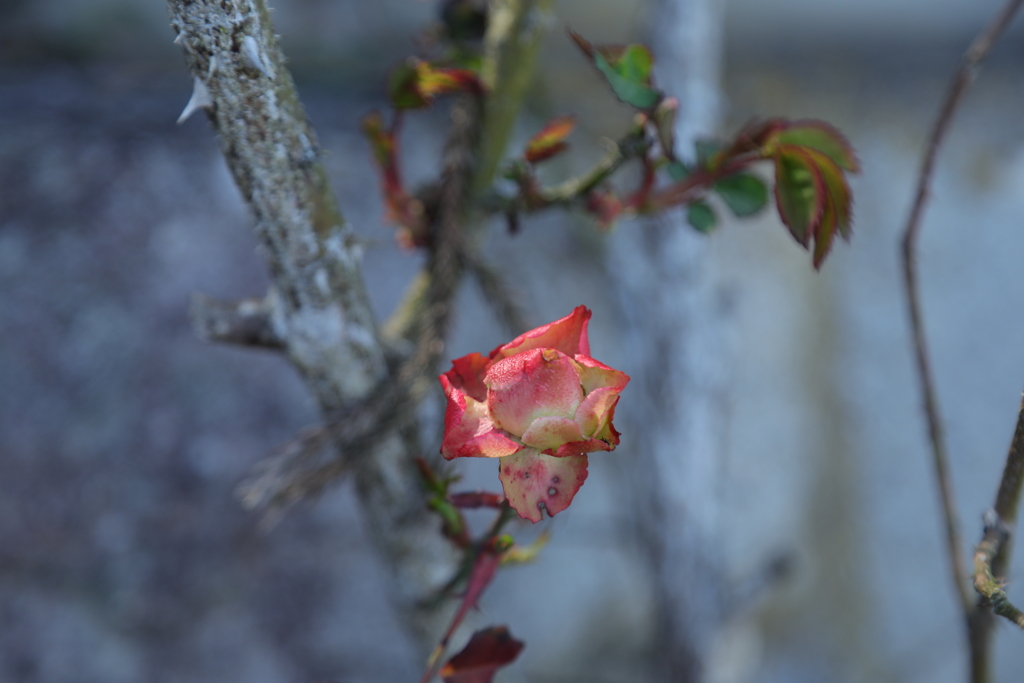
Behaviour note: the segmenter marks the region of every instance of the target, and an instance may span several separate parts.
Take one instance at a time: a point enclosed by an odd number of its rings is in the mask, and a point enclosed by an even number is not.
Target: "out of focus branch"
[[[989,633],[991,628],[984,615],[977,615],[968,588],[968,577],[961,539],[952,481],[949,471],[948,454],[927,346],[920,300],[916,258],[917,241],[937,157],[957,111],[980,66],[1013,19],[1024,0],[1008,0],[985,30],[975,38],[965,54],[953,78],[938,117],[929,136],[918,180],[914,203],[904,230],[902,249],[904,281],[912,333],[914,351],[935,471],[942,503],[948,558],[956,590],[967,627],[971,654],[971,671],[973,683],[985,683],[989,678]]]

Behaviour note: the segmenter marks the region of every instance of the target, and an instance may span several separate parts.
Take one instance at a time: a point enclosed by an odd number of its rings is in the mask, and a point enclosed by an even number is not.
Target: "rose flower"
[[[452,369],[439,377],[447,398],[444,438],[441,451],[446,460],[461,457],[499,457],[499,477],[508,503],[525,519],[539,522],[545,509],[551,516],[567,508],[587,476],[588,452],[614,450],[620,438],[612,423],[615,406],[630,377],[591,358],[587,330],[592,311],[581,305],[568,316],[528,332],[493,350],[487,357],[476,352],[454,360]]]

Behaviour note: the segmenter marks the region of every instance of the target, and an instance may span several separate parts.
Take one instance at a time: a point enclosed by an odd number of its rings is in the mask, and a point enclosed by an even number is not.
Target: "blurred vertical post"
[[[702,681],[712,641],[723,619],[720,501],[728,376],[728,315],[723,309],[707,253],[708,240],[687,226],[681,212],[649,219],[647,225],[614,233],[613,266],[632,352],[642,360],[629,399],[621,404],[632,424],[629,437],[639,439],[635,449],[644,462],[637,480],[636,512],[657,593],[659,652],[664,680],[682,683]],[[719,114],[719,86],[722,10],[718,0],[649,0],[648,40],[656,58],[656,77],[659,87],[680,99],[681,107],[676,129],[679,150],[692,149],[695,138],[713,133]]]

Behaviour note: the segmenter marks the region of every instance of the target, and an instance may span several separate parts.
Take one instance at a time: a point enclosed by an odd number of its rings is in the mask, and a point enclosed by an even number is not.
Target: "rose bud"
[[[528,332],[493,350],[486,358],[477,352],[454,360],[452,369],[439,377],[447,398],[442,455],[447,459],[462,457],[499,457],[499,475],[507,501],[524,518],[539,522],[545,509],[551,516],[567,508],[587,477],[587,453],[614,450],[620,438],[612,423],[615,406],[630,377],[591,358],[587,330],[591,311],[580,305],[568,316]]]

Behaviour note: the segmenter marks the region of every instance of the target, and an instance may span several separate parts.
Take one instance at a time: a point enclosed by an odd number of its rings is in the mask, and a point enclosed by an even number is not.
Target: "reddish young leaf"
[[[378,112],[372,112],[362,119],[362,129],[371,145],[375,162],[385,172],[393,170],[395,165],[395,143],[393,135],[385,129],[382,115]]]
[[[376,111],[365,117],[362,122],[362,128],[370,143],[376,163],[381,173],[381,182],[385,205],[385,219],[402,227],[397,236],[399,243],[406,248],[424,246],[430,241],[422,202],[408,194],[403,187],[397,160],[397,142],[393,131],[385,129],[382,116]]]
[[[515,639],[503,625],[477,631],[463,650],[450,659],[439,673],[446,683],[490,683],[498,669],[507,665],[516,659],[524,646],[522,642]]]
[[[811,148],[824,154],[832,160],[837,166],[848,171],[855,172],[859,171],[859,165],[852,147],[843,134],[834,127],[826,122],[815,120],[786,122],[783,128],[777,134],[776,138],[780,144]]]
[[[507,535],[489,538],[477,551],[468,574],[467,587],[460,606],[438,644],[428,659],[428,664],[421,683],[429,683],[435,670],[436,665],[447,646],[452,635],[461,623],[470,608],[474,607],[479,599],[494,577],[500,565],[503,554],[513,546],[513,540]]]
[[[848,242],[851,235],[852,223],[852,195],[844,173],[841,169],[829,156],[815,149],[805,149],[816,165],[823,179],[836,216],[836,226],[840,235]]]
[[[837,214],[833,198],[830,194],[826,194],[824,211],[819,225],[814,235],[813,265],[816,270],[820,268],[829,252],[834,239],[837,222]]]
[[[808,152],[801,148],[792,146],[780,146],[775,155],[775,193],[777,206],[782,220],[796,240],[805,247],[809,246],[810,240],[820,224],[825,205],[825,184],[816,165]]]
[[[571,115],[556,118],[551,120],[536,134],[528,141],[524,156],[527,162],[535,164],[550,158],[567,149],[568,145],[565,141],[575,127],[576,117]]]
[[[428,106],[437,96],[458,92],[483,93],[482,85],[476,73],[468,69],[436,67],[425,61],[414,58],[410,58],[393,71],[390,81],[390,93],[392,104],[396,109],[413,109]]]

